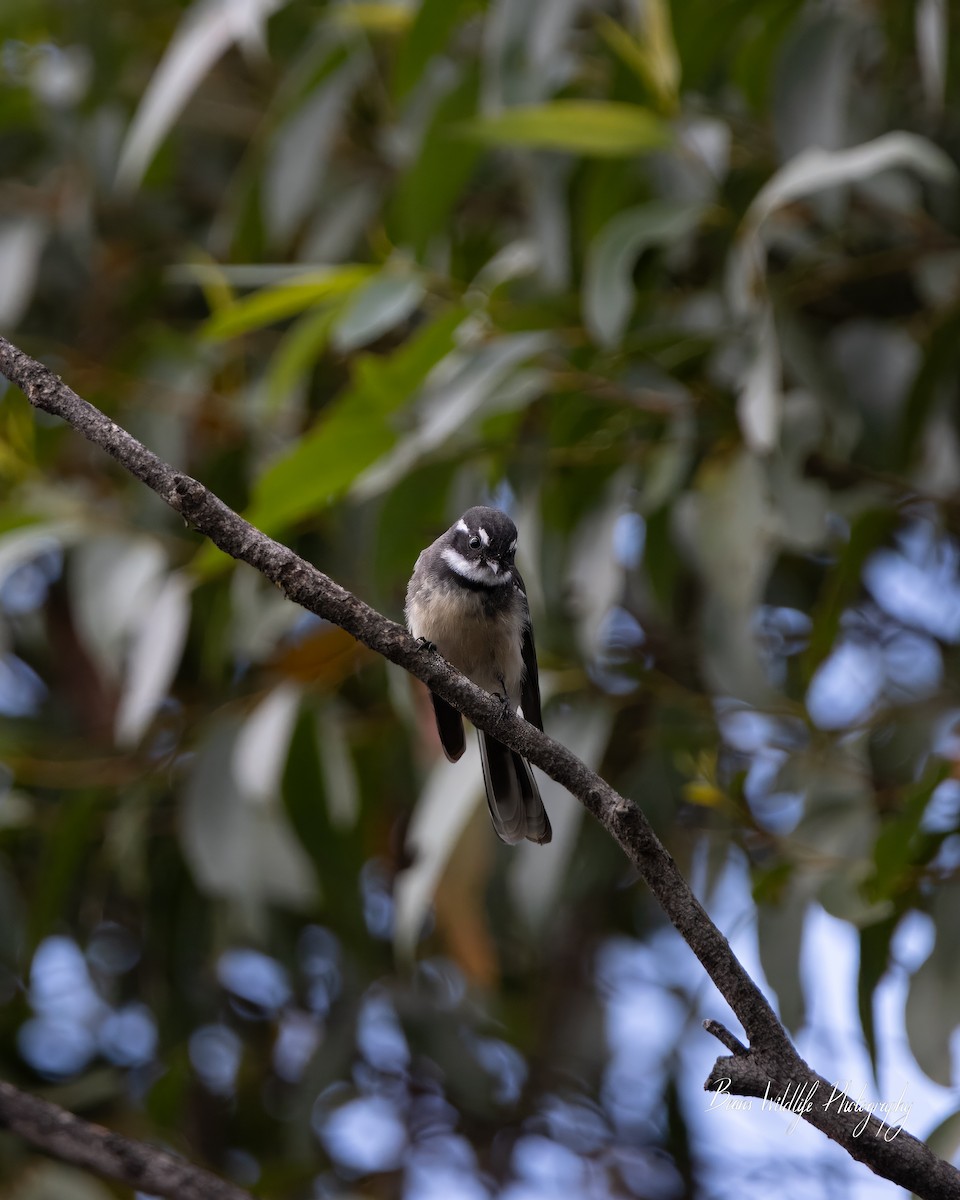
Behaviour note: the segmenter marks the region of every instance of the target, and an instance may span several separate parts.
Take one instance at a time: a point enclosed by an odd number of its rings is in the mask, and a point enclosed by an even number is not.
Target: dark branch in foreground
[[[469,681],[433,652],[425,651],[402,627],[376,612],[286,547],[257,530],[195,480],[176,471],[68,387],[46,368],[0,337],[0,372],[19,386],[33,406],[61,418],[117,460],[227,554],[252,566],[272,581],[295,603],[343,628],[363,644],[410,672],[479,726],[522,754],[575,796],[608,831],[638,870],[739,1020],[747,1036],[749,1050],[719,1026],[711,1029],[734,1054],[718,1060],[705,1087],[750,1096],[787,1097],[781,1102],[795,1112],[790,1098],[799,1092],[807,1098],[799,1114],[875,1172],[929,1200],[960,1200],[960,1173],[914,1137],[871,1116],[868,1129],[854,1101],[837,1092],[799,1057],[769,1004],[695,896],[640,809],[618,793],[563,746],[512,713],[504,713],[499,701]]]
[[[21,1091],[0,1080],[0,1125],[35,1147],[62,1160],[125,1184],[143,1193],[169,1197],[173,1200],[252,1200],[250,1194],[207,1171],[164,1150],[130,1139],[87,1121],[56,1105]]]

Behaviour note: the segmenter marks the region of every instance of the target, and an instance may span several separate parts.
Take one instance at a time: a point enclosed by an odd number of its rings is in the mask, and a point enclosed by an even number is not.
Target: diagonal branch
[[[483,729],[530,760],[567,789],[591,812],[623,849],[730,1006],[746,1032],[751,1049],[731,1060],[719,1059],[706,1087],[716,1091],[717,1081],[735,1074],[726,1069],[730,1061],[737,1063],[736,1084],[751,1088],[762,1073],[774,1097],[796,1086],[812,1087],[821,1078],[797,1055],[767,1000],[733,953],[727,940],[702,907],[640,809],[622,796],[566,748],[514,714],[504,713],[500,702],[465,678],[438,655],[425,650],[400,626],[381,615],[287,548],[253,527],[199,482],[176,471],[62,382],[53,373],[0,336],[0,371],[18,385],[34,407],[62,418],[87,439],[106,451],[226,553],[254,567],[277,585],[291,601],[343,628],[371,649],[410,672]],[[814,1087],[810,1104],[802,1116],[875,1171],[930,1200],[949,1197],[960,1200],[960,1173],[912,1136],[874,1120],[869,1138],[859,1133],[862,1117],[852,1099],[847,1106]]]
[[[55,1104],[24,1092],[0,1080],[0,1124],[29,1144],[59,1159],[128,1185],[142,1193],[168,1197],[172,1200],[253,1200],[249,1193],[184,1159],[146,1143],[128,1138],[83,1119]]]

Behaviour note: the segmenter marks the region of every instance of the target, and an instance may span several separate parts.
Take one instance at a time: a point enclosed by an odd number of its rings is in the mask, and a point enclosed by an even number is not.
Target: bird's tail
[[[478,729],[481,758],[487,801],[495,831],[505,843],[514,844],[526,839],[542,844],[549,842],[552,836],[551,826],[540,796],[530,765],[523,757]]]

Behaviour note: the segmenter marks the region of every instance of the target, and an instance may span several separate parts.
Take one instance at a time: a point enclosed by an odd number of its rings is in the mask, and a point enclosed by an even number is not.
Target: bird
[[[518,535],[517,527],[507,514],[490,506],[473,506],[419,555],[408,585],[405,608],[407,627],[414,637],[437,652],[480,687],[497,696],[540,730],[543,726],[535,645],[524,583],[514,561]],[[551,841],[552,829],[529,763],[522,756],[483,731],[477,729],[487,803],[497,836],[511,846],[526,839],[541,844]],[[448,761],[455,762],[463,755],[466,746],[462,715],[442,698],[430,692],[440,741]]]

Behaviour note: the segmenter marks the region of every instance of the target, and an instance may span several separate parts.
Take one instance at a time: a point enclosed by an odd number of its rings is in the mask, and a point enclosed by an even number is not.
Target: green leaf
[[[455,332],[466,314],[460,307],[446,310],[415,337],[386,358],[366,354],[355,359],[353,384],[321,417],[317,424],[292,450],[274,463],[258,481],[248,518],[260,528],[274,532],[342,495],[357,476],[394,444],[397,435],[390,419],[409,399],[435,365],[453,349]]]
[[[689,508],[689,543],[696,568],[705,585],[702,619],[702,667],[717,689],[744,699],[758,700],[766,695],[768,686],[752,622],[777,553],[778,518],[772,507],[766,471],[760,460],[742,447],[733,453],[718,453],[700,466]]]
[[[190,622],[191,604],[189,581],[183,572],[175,571],[158,584],[154,593],[141,608],[139,623],[133,627],[127,652],[122,688],[115,717],[115,734],[118,744],[125,747],[135,746],[167,696],[181,660]]]
[[[608,156],[631,155],[663,147],[670,141],[669,126],[651,110],[627,103],[595,101],[561,100],[539,105],[517,106],[461,124],[460,130],[466,136],[486,144],[497,146],[565,151],[587,155]]]
[[[900,918],[899,914],[862,928],[860,934],[860,960],[858,978],[858,1004],[861,1023],[875,1078],[878,1070],[876,1034],[873,1009],[873,998],[875,991],[889,964],[889,950],[892,937]]]
[[[925,1140],[930,1149],[940,1157],[950,1161],[954,1160],[960,1141],[960,1110],[954,1110],[937,1125],[927,1136]]]
[[[256,919],[270,903],[294,909],[309,909],[318,896],[318,881],[308,857],[294,833],[276,793],[276,783],[286,755],[296,713],[290,685],[285,685],[288,695],[280,698],[285,711],[278,713],[271,693],[243,723],[229,717],[215,723],[192,757],[180,808],[179,833],[183,851],[199,888],[208,895],[225,898],[244,908],[250,919]],[[262,777],[254,780],[248,769],[257,763]],[[263,788],[268,775],[273,775],[272,786]]]
[[[772,176],[751,202],[729,260],[728,291],[733,307],[742,314],[751,314],[763,289],[766,255],[762,241],[762,232],[766,221],[776,211],[800,199],[832,187],[860,182],[881,172],[893,169],[909,169],[933,183],[949,184],[958,177],[957,167],[945,152],[926,138],[906,132],[892,132],[851,148],[835,151],[812,148],[797,154]]]
[[[916,887],[919,866],[927,862],[936,853],[942,838],[923,832],[921,827],[925,811],[936,789],[949,776],[950,768],[947,763],[937,762],[929,767],[917,782],[903,789],[897,813],[885,819],[876,840],[873,851],[875,874],[866,883],[866,893],[871,900],[895,898],[906,889]]]
[[[943,880],[932,893],[929,910],[937,933],[932,952],[912,976],[905,1009],[905,1026],[911,1050],[918,1064],[927,1076],[944,1087],[951,1087],[951,1039],[956,1027],[957,999],[960,992],[960,926],[956,919],[960,893],[960,885],[954,880]]]
[[[464,9],[468,7],[464,0],[422,0],[413,22],[399,52],[394,77],[394,96],[400,100],[421,81],[426,66],[433,57],[444,49],[454,28]]]
[[[417,409],[416,418],[403,432],[403,436],[353,484],[352,496],[364,500],[393,487],[407,474],[427,458],[464,436],[479,416],[522,408],[546,389],[545,375],[535,370],[520,372],[520,365],[545,350],[551,339],[541,333],[525,333],[496,338],[459,356],[459,360],[441,383],[428,389]]]
[[[960,357],[960,308],[955,307],[944,315],[940,324],[931,331],[926,344],[926,353],[903,408],[898,435],[892,447],[900,470],[905,470],[932,413],[945,380],[956,379]]]
[[[646,0],[644,37],[642,42],[608,16],[600,15],[599,30],[605,41],[621,60],[646,85],[663,112],[673,112],[677,105],[681,69],[673,37],[668,0]]]
[[[585,324],[594,340],[611,349],[620,342],[633,305],[634,297],[632,274],[637,258],[648,247],[677,242],[695,229],[703,216],[703,207],[699,205],[686,206],[657,201],[621,212],[607,223],[591,245],[587,257],[582,299]]]
[[[414,275],[386,269],[355,292],[332,327],[331,340],[338,352],[345,353],[375,340],[409,317],[419,305],[425,294],[425,288],[420,278]]]
[[[290,328],[280,343],[271,359],[266,379],[267,406],[272,410],[279,408],[321,357],[329,339],[330,329],[338,314],[337,307],[323,307],[308,312]]]
[[[0,275],[5,281],[3,293],[0,297],[0,327],[9,330],[16,326],[25,312],[32,298],[42,253],[48,237],[47,226],[32,213],[17,219],[9,219],[0,224]]]
[[[407,845],[410,849],[411,866],[399,874],[395,886],[394,951],[401,962],[410,963],[441,877],[462,835],[480,803],[479,774],[480,764],[475,739],[470,737],[462,763],[466,769],[452,774],[443,762],[438,762],[428,777],[418,798],[407,832]]]
[[[204,327],[203,334],[210,341],[222,340],[255,330],[286,319],[314,307],[350,294],[367,281],[377,268],[372,266],[352,264],[341,267],[309,272],[272,287],[263,289],[213,314]]]
[[[548,931],[578,855],[578,832],[583,822],[584,808],[574,801],[565,788],[550,778],[541,777],[540,788],[553,825],[554,855],[531,857],[526,860],[516,856],[511,864],[507,880],[509,894],[533,930]],[[613,707],[595,704],[587,697],[571,698],[550,719],[552,735],[592,769],[598,770],[601,760],[609,745],[615,714]]]
[[[737,416],[746,443],[750,449],[759,454],[769,454],[778,444],[782,419],[782,372],[778,339],[772,306],[766,305],[757,313],[752,330],[752,345],[738,381]]]
[[[325,905],[340,929],[353,938],[365,935],[362,911],[352,899],[357,874],[366,858],[360,828],[345,829],[330,819],[331,799],[327,790],[329,779],[320,750],[323,726],[329,714],[329,706],[323,705],[319,711],[303,708],[293,734],[283,776],[282,790],[285,812],[301,844],[313,863],[317,874],[323,873]],[[343,755],[350,756],[348,741],[340,750]]]
[[[606,14],[601,14],[598,19],[597,29],[606,43],[622,62],[646,85],[650,80],[649,68],[650,64],[646,50],[631,33]]]
[[[267,19],[282,4],[282,0],[253,0],[239,21],[232,6],[217,4],[191,6],[183,11],[178,28],[145,90],[120,152],[117,181],[122,189],[132,191],[139,186],[158,148],[167,136],[203,79],[225,52],[240,39],[250,43],[264,36]]]
[[[479,81],[478,71],[472,68],[455,87],[438,104],[415,161],[399,181],[391,209],[391,223],[395,228],[395,240],[398,244],[411,247],[418,256],[424,253],[430,240],[440,232],[445,234],[448,214],[469,180],[483,151],[475,142],[451,136],[452,132],[476,110]]]
[[[58,805],[52,815],[53,819],[46,833],[38,868],[44,886],[35,893],[29,913],[29,943],[34,947],[56,926],[61,914],[69,908],[72,896],[76,900],[86,858],[91,848],[98,843],[105,797],[101,790],[71,793],[68,803]]]
[[[331,22],[345,29],[359,29],[370,35],[395,35],[403,33],[410,26],[411,16],[407,5],[392,3],[362,2],[353,2],[331,7]]]
[[[800,970],[800,955],[806,918],[810,906],[809,901],[799,888],[791,888],[778,902],[760,905],[757,910],[757,934],[760,957],[767,980],[777,994],[779,1015],[789,1031],[796,1032],[803,1024],[805,1013],[805,999]]]
[[[872,509],[861,514],[852,525],[849,540],[824,585],[813,614],[814,621],[809,645],[802,658],[803,676],[806,681],[810,680],[818,666],[825,660],[832,650],[844,610],[856,599],[862,587],[861,576],[863,565],[869,556],[895,529],[899,521],[899,514],[889,509]]]
[[[798,28],[797,15],[805,0],[777,0],[776,4],[768,4],[764,10],[763,21],[746,20],[742,27],[740,43],[734,61],[729,65],[730,77],[749,105],[759,112],[770,111],[764,107],[770,105],[769,94],[778,83],[782,73],[783,50],[781,45],[791,32]],[[744,19],[740,14],[731,13],[729,4],[716,10],[721,23],[731,23]],[[713,37],[714,52],[730,53],[729,44],[721,37]],[[699,28],[694,28],[694,37],[710,38],[713,31],[704,30],[702,20]],[[755,10],[755,3],[751,0],[743,9],[749,8],[751,15]],[[770,69],[773,63],[778,63],[777,69]],[[677,35],[683,28],[678,22]]]

